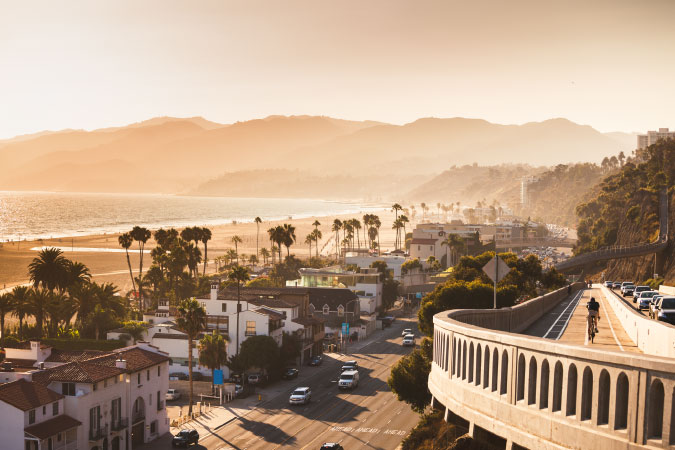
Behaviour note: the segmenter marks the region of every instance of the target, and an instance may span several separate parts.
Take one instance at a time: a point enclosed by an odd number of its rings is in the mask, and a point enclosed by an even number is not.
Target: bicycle
[[[594,315],[589,313],[587,317],[587,326],[588,324],[587,330],[591,343],[593,343],[595,335],[598,333],[598,329],[597,324],[598,326],[599,315]]]

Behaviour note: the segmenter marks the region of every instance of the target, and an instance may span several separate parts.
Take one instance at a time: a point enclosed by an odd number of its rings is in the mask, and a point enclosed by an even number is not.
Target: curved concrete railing
[[[675,440],[675,412],[672,405],[675,392],[675,361],[653,356],[596,350],[591,347],[570,345],[546,339],[530,337],[481,327],[493,325],[518,329],[512,307],[510,312],[499,310],[457,310],[440,313],[434,317],[434,356],[428,384],[434,407],[446,407],[446,417],[456,415],[469,422],[470,432],[476,437],[491,435],[504,439],[508,448],[553,449],[570,448],[585,449],[598,448],[607,449],[668,448]],[[530,302],[546,302],[543,297]]]
[[[614,246],[591,252],[565,260],[555,265],[555,268],[562,271],[580,267],[588,264],[606,260],[630,257],[642,256],[663,251],[668,245],[668,192],[663,190],[660,194],[660,228],[659,237],[655,242],[640,244],[629,246]]]

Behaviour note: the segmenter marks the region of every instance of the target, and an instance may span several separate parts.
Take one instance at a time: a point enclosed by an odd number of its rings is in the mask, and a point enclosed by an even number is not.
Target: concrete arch
[[[548,360],[544,359],[541,366],[540,384],[539,397],[539,409],[547,409],[549,400],[549,388],[550,370]]]
[[[492,367],[491,390],[492,392],[496,392],[498,388],[499,362],[499,352],[496,347],[493,351]]]
[[[451,374],[455,376],[456,370],[456,354],[457,348],[456,343],[457,345],[457,339],[453,337],[452,346],[452,351],[451,370]]]
[[[482,348],[480,344],[478,344],[476,348],[476,355],[475,362],[476,366],[475,375],[475,384],[480,387],[481,382],[482,366],[481,368],[482,360]]]
[[[500,395],[507,394],[508,390],[508,373],[509,367],[508,358],[508,354],[506,350],[503,350],[502,353],[501,363],[500,382]]]
[[[585,367],[582,378],[582,385],[581,408],[581,420],[590,420],[592,416],[593,383],[593,373],[590,367]]]
[[[532,355],[529,362],[528,379],[528,396],[527,401],[528,405],[536,404],[537,377],[537,371],[538,371],[536,358]]]
[[[524,400],[525,394],[525,374],[526,369],[525,356],[521,353],[518,358],[517,373],[517,392],[516,401]]]
[[[475,351],[474,347],[473,342],[470,342],[469,348],[469,352],[468,356],[469,360],[468,373],[468,382],[472,384],[474,377],[474,351]]]
[[[615,406],[614,429],[618,430],[627,428],[629,393],[629,381],[627,376],[623,371],[618,375],[616,383]]]
[[[609,422],[610,398],[610,393],[611,383],[610,376],[607,370],[603,369],[600,374],[598,382],[598,402],[597,404],[598,412],[597,425],[607,425]]]
[[[566,416],[575,416],[576,414],[577,381],[577,370],[575,364],[570,364],[568,370],[566,394]]]
[[[483,388],[487,389],[489,387],[490,369],[490,357],[491,355],[489,347],[486,344],[484,352],[483,374],[483,378],[482,380],[483,384]]]
[[[552,411],[554,412],[561,411],[562,406],[563,388],[563,367],[561,362],[557,361],[554,368],[553,394],[552,405]]]
[[[663,425],[664,399],[664,388],[663,384],[659,379],[655,379],[652,383],[649,390],[648,403],[647,436],[648,438],[659,439],[662,437]]]
[[[461,379],[466,379],[466,366],[467,360],[466,362],[467,356],[467,346],[466,341],[463,341],[462,348],[462,362],[461,367],[462,375]]]

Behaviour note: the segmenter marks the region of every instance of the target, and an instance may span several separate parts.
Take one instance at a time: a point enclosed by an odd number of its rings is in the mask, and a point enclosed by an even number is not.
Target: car
[[[170,381],[181,380],[187,380],[188,378],[188,374],[177,372],[179,373],[173,373],[169,374],[169,379]]]
[[[187,447],[192,444],[197,444],[199,440],[199,435],[196,430],[192,429],[193,430],[181,430],[178,434],[173,437],[172,442],[172,447],[179,447],[177,446]]]
[[[167,401],[172,401],[177,400],[181,398],[181,396],[180,392],[175,389],[168,389],[165,395],[166,402]]]
[[[643,291],[639,293],[637,300],[638,304],[638,310],[644,310],[642,309],[648,310],[650,306],[652,298],[659,293],[655,291]]]
[[[415,344],[415,338],[413,334],[409,334],[403,337],[402,344],[404,346],[414,346]]]
[[[289,398],[289,404],[294,405],[301,404],[303,405],[309,403],[311,400],[311,389],[308,387],[297,387],[291,394]]]
[[[640,293],[644,291],[650,291],[652,287],[648,286],[642,285],[640,286],[636,286],[633,292],[633,300],[634,304],[636,302],[638,298]]]
[[[620,288],[622,283],[620,282],[613,282],[612,289],[616,289]]]
[[[290,379],[297,378],[299,373],[298,369],[294,368],[287,368],[284,372],[282,376],[283,379]]]
[[[343,372],[342,372],[338,381],[338,387],[341,389],[347,389],[351,388],[352,389],[358,386],[359,379],[359,375],[358,371],[354,370],[348,370]]]
[[[315,355],[310,359],[309,364],[311,366],[318,366],[322,364],[323,360],[322,356],[320,355]]]
[[[653,319],[656,319],[657,310],[660,303],[660,299],[664,297],[664,295],[657,295],[653,297],[652,296],[651,302],[649,308],[649,317]]]
[[[253,385],[260,384],[262,381],[262,375],[258,373],[252,373],[248,375],[247,379],[248,383]]]
[[[320,448],[320,450],[344,450],[344,448],[338,443],[337,443],[328,442],[323,444]]]
[[[358,365],[357,361],[353,360],[349,360],[344,362],[341,368],[341,372],[347,371],[350,370],[358,370]]]
[[[610,289],[613,285],[613,282],[611,281],[605,281],[604,284],[605,287],[610,287]]]
[[[659,321],[675,325],[675,296],[663,296],[659,301],[656,318]]]
[[[401,335],[402,337],[408,335],[408,334],[412,334],[412,329],[408,328],[407,328],[403,330]]]
[[[623,291],[622,292],[624,297],[629,297],[633,295],[635,288],[635,286],[633,285],[626,285],[623,289]]]
[[[620,288],[623,293],[623,288],[628,285],[632,285],[635,283],[631,282],[626,281],[622,282],[621,281]]]

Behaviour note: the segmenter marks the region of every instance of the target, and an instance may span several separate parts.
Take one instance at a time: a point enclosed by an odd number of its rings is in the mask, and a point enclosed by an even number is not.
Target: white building
[[[637,148],[641,150],[646,148],[656,143],[661,139],[665,140],[674,139],[675,137],[675,131],[670,131],[669,128],[659,128],[658,131],[648,131],[646,135],[637,135]]]
[[[169,426],[164,400],[168,387],[168,355],[147,344],[141,344],[109,352],[99,352],[93,357],[90,352],[64,352],[60,356],[69,356],[72,361],[55,364],[50,368],[46,368],[46,362],[51,356],[51,349],[34,342],[29,350],[38,356],[34,368],[18,370],[4,365],[2,374],[11,373],[16,380],[0,385],[0,414],[9,421],[0,421],[0,436],[11,438],[11,444],[4,440],[1,448],[9,450],[37,449],[68,450],[131,449],[136,445],[147,443],[168,432]],[[4,429],[6,423],[12,425],[11,432]]]
[[[400,278],[401,274],[401,266],[407,259],[403,256],[388,255],[374,256],[347,255],[344,263],[348,265],[353,264],[357,266],[361,269],[365,269],[370,268],[371,264],[376,261],[384,261],[387,265],[387,269],[392,271],[394,279]]]

